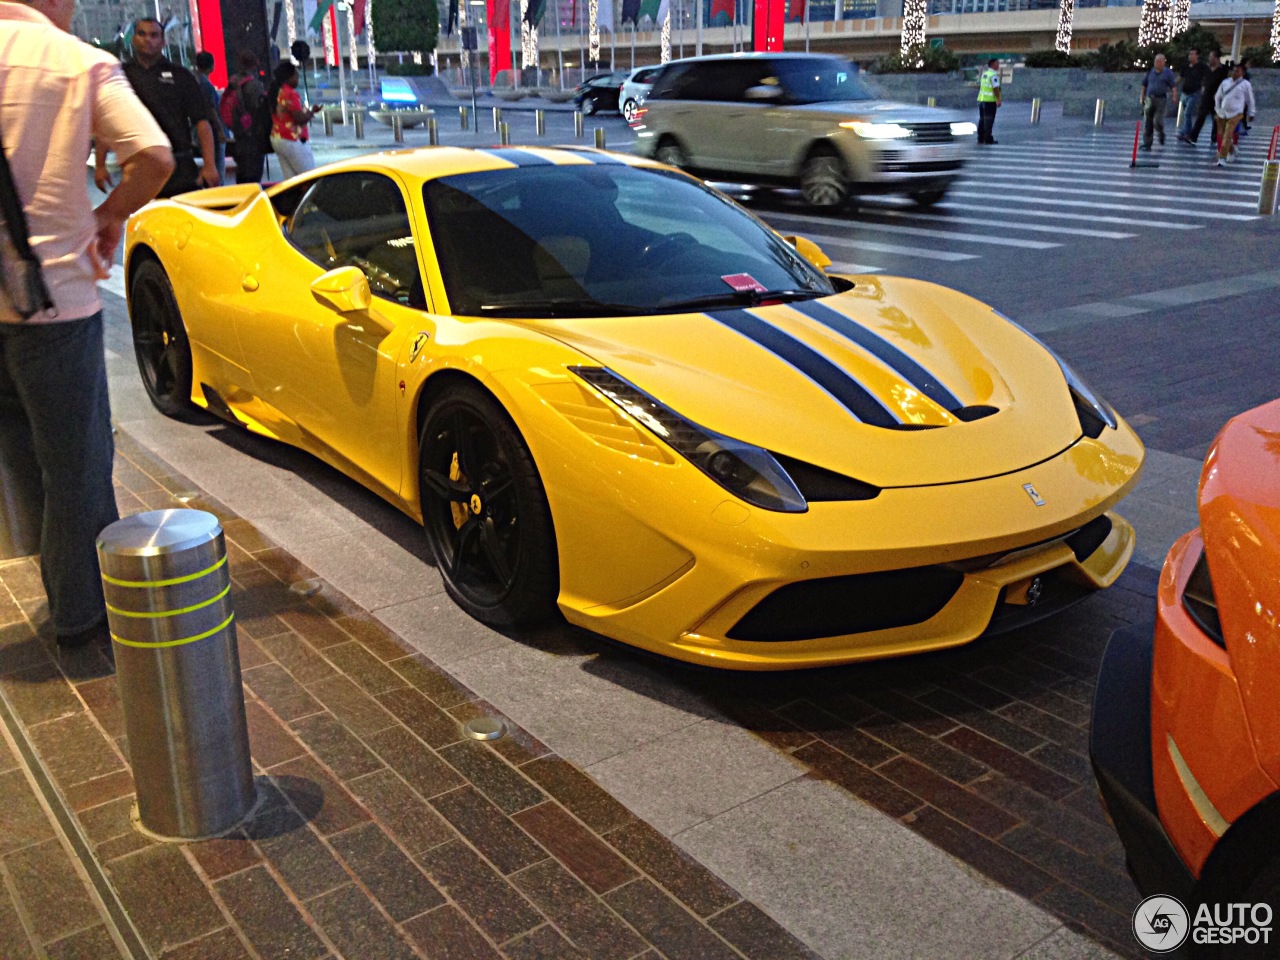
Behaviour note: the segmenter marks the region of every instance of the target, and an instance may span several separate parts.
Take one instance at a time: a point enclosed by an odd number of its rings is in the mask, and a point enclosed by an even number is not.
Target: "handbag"
[[[8,248],[0,250],[0,285],[12,309],[22,322],[42,313],[48,317],[56,317],[57,312],[43,276],[42,265],[30,249],[28,224],[18,195],[2,140],[0,138],[0,212],[3,216],[9,241]]]

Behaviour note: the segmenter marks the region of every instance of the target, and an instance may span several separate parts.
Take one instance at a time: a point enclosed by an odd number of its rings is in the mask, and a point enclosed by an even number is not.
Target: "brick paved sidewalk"
[[[60,652],[48,636],[39,570],[32,559],[0,563],[0,686],[42,768],[111,885],[97,901],[12,749],[0,745],[0,884],[0,957],[97,960],[124,956],[108,931],[111,899],[117,896],[151,955],[172,960],[323,958],[472,960],[722,958],[802,959],[813,955],[771,919],[629,812],[586,775],[509,721],[507,737],[482,743],[464,736],[462,723],[497,711],[393,635],[360,608],[327,588],[309,601],[287,588],[312,573],[219,504],[201,496],[187,505],[218,514],[226,532],[253,758],[262,802],[252,822],[224,839],[182,844],[155,844],[132,828],[128,751],[109,647]],[[122,514],[180,506],[173,494],[199,490],[122,433],[117,438],[117,492]]]

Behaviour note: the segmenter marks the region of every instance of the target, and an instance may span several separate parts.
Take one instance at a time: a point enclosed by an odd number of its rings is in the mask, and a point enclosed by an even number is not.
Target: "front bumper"
[[[1115,631],[1108,643],[1097,679],[1090,735],[1090,754],[1095,775],[1105,804],[1126,851],[1128,868],[1143,895],[1169,894],[1189,903],[1195,879],[1176,851],[1157,813],[1153,777],[1151,734],[1151,687],[1153,663],[1153,624],[1145,623]]]

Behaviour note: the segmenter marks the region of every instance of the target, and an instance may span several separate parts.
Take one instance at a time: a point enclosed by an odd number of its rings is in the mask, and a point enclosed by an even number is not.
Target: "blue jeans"
[[[1184,94],[1181,100],[1183,107],[1183,119],[1177,133],[1186,138],[1190,139],[1192,129],[1195,125],[1199,110],[1199,106],[1202,94],[1200,91],[1192,94]]]
[[[40,535],[41,570],[54,629],[59,635],[88,630],[106,617],[96,551],[96,537],[102,529],[119,518],[111,480],[114,453],[105,365],[102,316],[100,312],[86,319],[40,324],[0,324],[0,453],[5,465],[36,479],[23,485],[22,495],[39,501],[28,505],[28,512],[42,516]]]

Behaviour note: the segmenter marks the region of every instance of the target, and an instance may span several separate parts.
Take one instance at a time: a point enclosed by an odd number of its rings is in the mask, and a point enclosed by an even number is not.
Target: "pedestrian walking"
[[[273,103],[271,145],[280,162],[283,180],[315,168],[316,164],[309,145],[309,122],[321,110],[320,104],[304,109],[297,88],[299,81],[297,65],[287,60],[278,64],[274,73],[275,81],[269,94],[269,102]]]
[[[1223,64],[1218,51],[1211,51],[1208,60],[1208,69],[1205,76],[1200,100],[1197,107],[1195,122],[1189,133],[1189,142],[1193,144],[1198,143],[1198,138],[1206,120],[1214,114],[1216,91],[1229,74],[1229,68]],[[1211,138],[1216,144],[1216,125],[1210,129],[1215,131]]]
[[[200,51],[195,57],[196,77],[197,83],[209,109],[209,120],[214,137],[215,166],[221,183],[225,179],[226,132],[220,117],[220,95],[210,79],[215,63],[214,55],[207,51]]]
[[[1192,142],[1191,132],[1197,118],[1204,85],[1208,72],[1208,67],[1201,62],[1198,49],[1192,48],[1188,53],[1188,63],[1180,75],[1180,91],[1183,105],[1182,120],[1177,132],[1177,139],[1182,142]]]
[[[979,106],[978,144],[994,145],[998,143],[993,136],[993,130],[997,111],[1001,103],[1001,84],[998,59],[991,58],[979,79],[978,108]]]
[[[11,283],[0,292],[0,464],[35,467],[33,481],[3,491],[30,500],[22,512],[41,517],[38,548],[53,630],[60,645],[69,647],[107,638],[106,615],[95,548],[98,532],[118,518],[112,483],[113,447],[104,352],[102,313],[96,280],[107,277],[127,217],[155,196],[175,168],[168,138],[131,88],[116,59],[70,35],[76,0],[0,0],[0,133],[8,163],[0,167],[0,192],[8,209],[0,238],[15,238],[2,252],[7,279],[25,233],[52,307],[28,306],[22,289]],[[91,205],[84,174],[91,138],[115,152],[121,166],[121,180],[96,210]]]
[[[264,171],[264,160],[270,133],[270,109],[265,100],[266,92],[259,76],[259,61],[251,51],[241,51],[237,56],[237,73],[230,77],[220,102],[221,116],[232,140],[232,148],[236,163],[236,183],[261,183]]]
[[[1216,166],[1223,167],[1229,158],[1233,162],[1236,158],[1235,134],[1237,127],[1244,118],[1250,122],[1256,118],[1256,102],[1250,81],[1246,76],[1246,65],[1243,60],[1233,66],[1230,77],[1222,83],[1215,95],[1215,115],[1217,127],[1218,146]]]
[[[1142,149],[1150,151],[1155,134],[1162,146],[1165,142],[1164,119],[1170,97],[1176,104],[1178,95],[1176,75],[1167,66],[1165,54],[1157,54],[1152,69],[1148,71],[1143,81],[1140,101],[1143,105],[1145,123],[1144,128]]]

